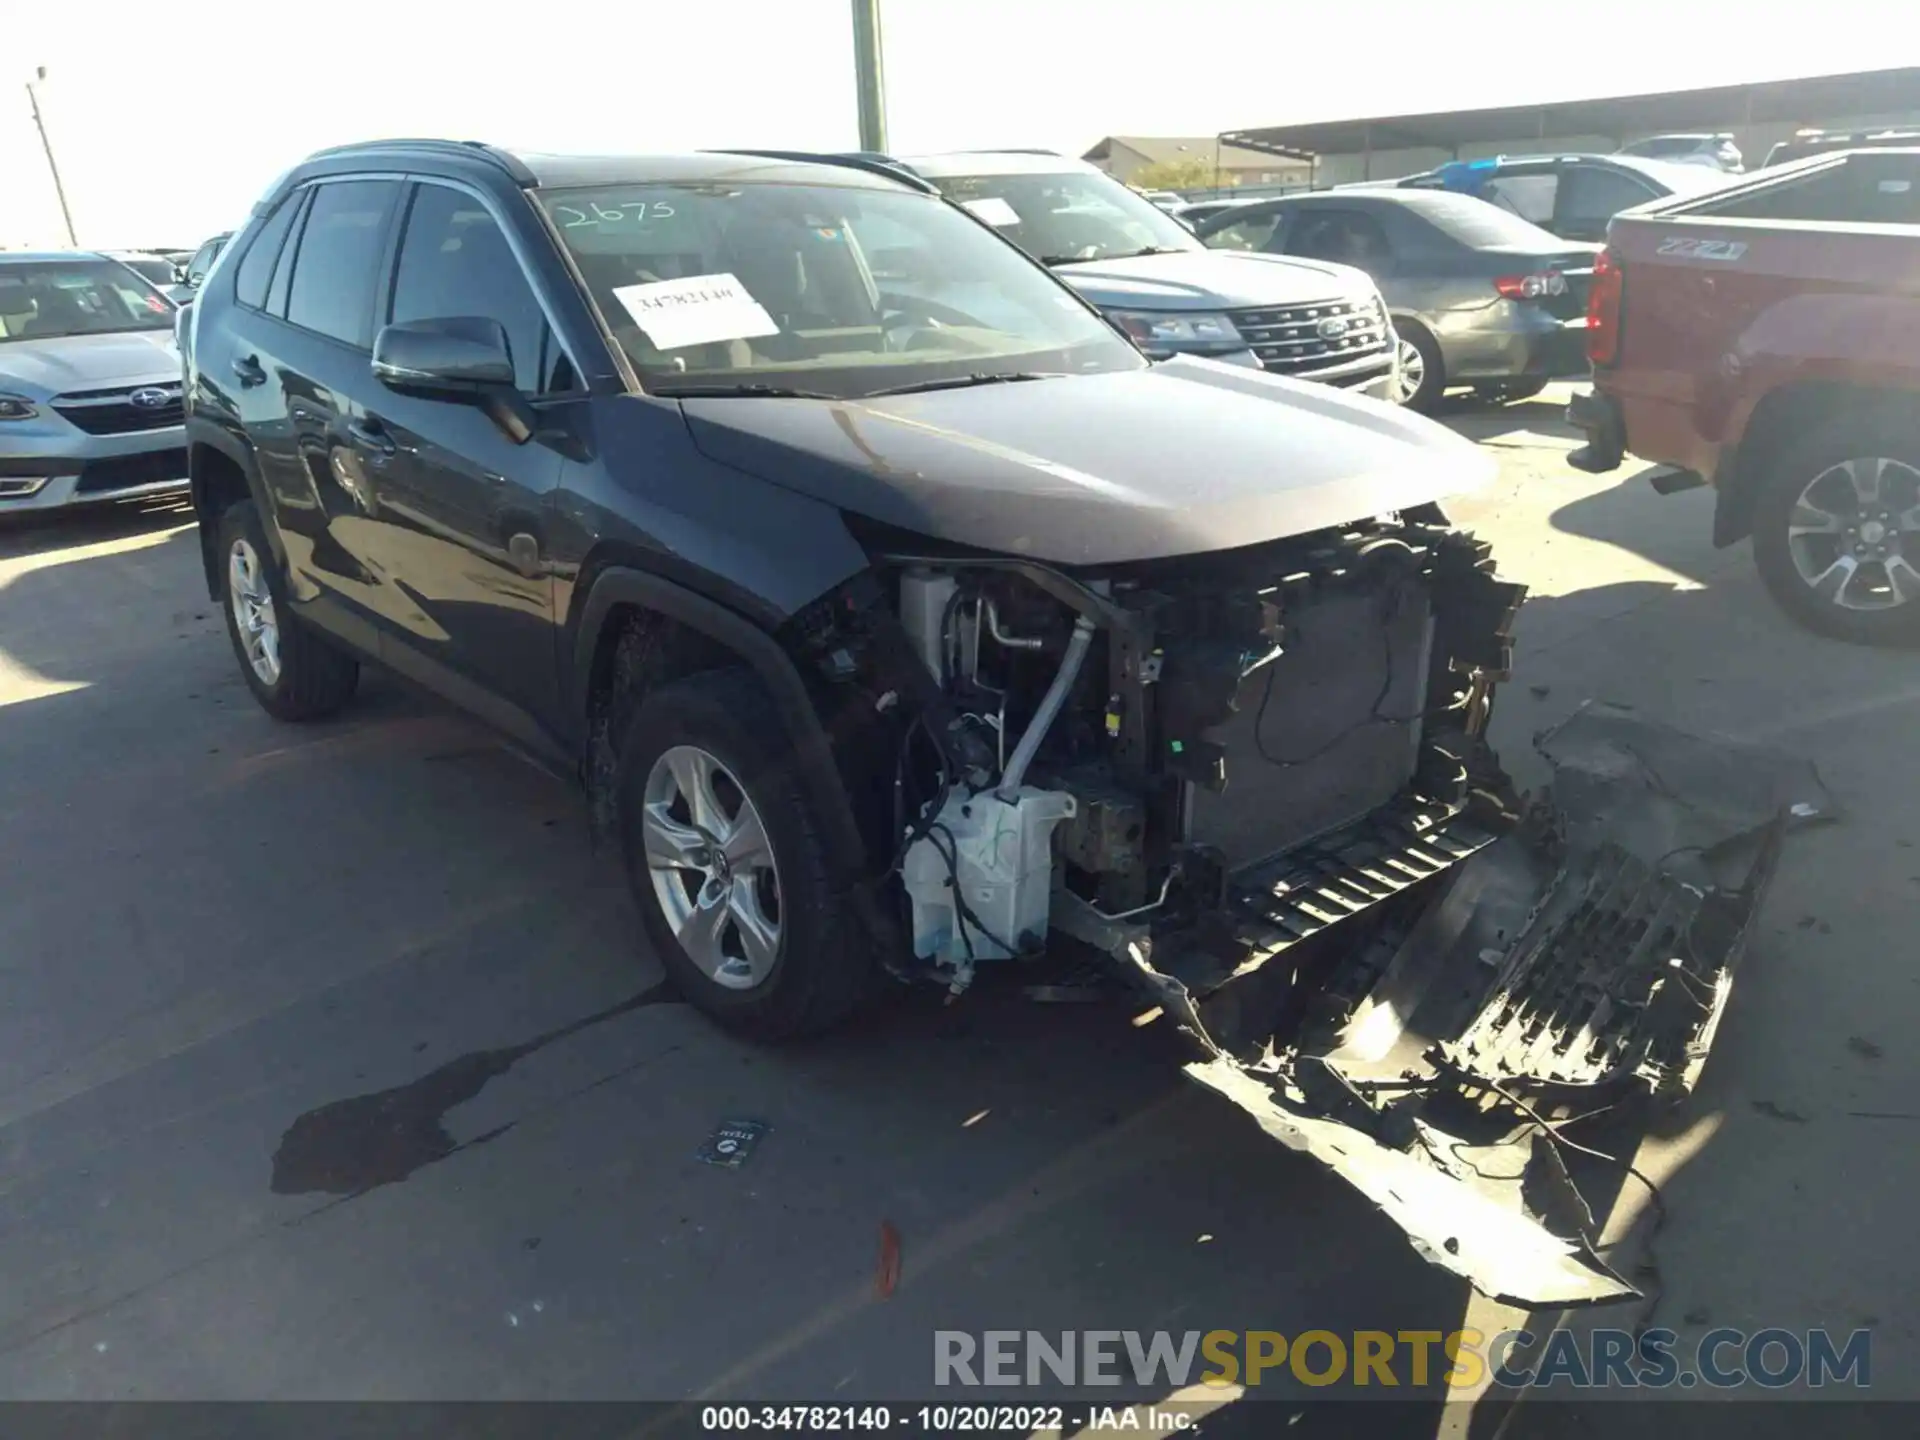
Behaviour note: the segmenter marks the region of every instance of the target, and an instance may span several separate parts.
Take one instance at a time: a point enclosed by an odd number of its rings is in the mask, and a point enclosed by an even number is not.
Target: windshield
[[[90,334],[171,329],[174,306],[138,275],[119,263],[101,260],[0,262],[0,340],[59,338]]]
[[[159,256],[141,255],[114,257],[156,286],[170,285],[176,282],[176,273],[171,263]]]
[[[771,386],[837,398],[854,398],[900,387],[1021,374],[1086,373],[1143,368],[1146,360],[1058,281],[953,207],[918,192],[732,181],[542,191],[538,195],[616,341],[652,392],[766,393]]]
[[[1102,173],[1077,171],[1051,174],[1002,174],[931,178],[946,195],[972,210],[1033,255],[1050,264],[1111,259],[1159,251],[1195,251],[1203,248],[1189,230],[1153,203]]]

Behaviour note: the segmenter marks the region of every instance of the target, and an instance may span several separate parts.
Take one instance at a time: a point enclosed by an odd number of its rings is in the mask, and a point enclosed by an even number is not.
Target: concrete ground
[[[465,721],[376,677],[344,719],[300,730],[274,725],[251,703],[201,580],[190,516],[149,506],[0,529],[0,1368],[1,1398],[926,1398],[936,1329],[1451,1329],[1513,1320],[1418,1258],[1346,1189],[1177,1077],[1174,1038],[1101,1006],[1035,1006],[1004,985],[948,1007],[921,995],[830,1041],[770,1051],[729,1039],[659,990],[615,865],[591,846],[581,802]],[[1920,771],[1911,760],[1920,658],[1852,650],[1797,633],[1767,605],[1742,549],[1713,552],[1704,493],[1663,499],[1629,478],[1577,476],[1555,391],[1540,400],[1450,417],[1500,456],[1498,487],[1455,508],[1534,589],[1497,727],[1517,771],[1530,733],[1591,696],[1622,700],[1681,725],[1771,740],[1811,755],[1848,811],[1843,823],[1795,836],[1699,1094],[1639,1155],[1665,1198],[1649,1303],[1588,1321],[1669,1325],[1872,1329],[1875,1394],[1914,1394],[1917,1252],[1903,1241],[1920,1167],[1920,1057],[1902,1037],[1920,1009],[1911,915],[1920,896]],[[1424,1413],[1346,1408],[1333,1433],[1602,1434],[1611,1412],[1548,1398],[1476,1420],[1429,1389]],[[738,1170],[694,1158],[718,1123],[743,1117],[772,1127]],[[1629,1180],[1603,1209],[1629,1266],[1645,1259],[1644,1192]],[[1274,1411],[1250,1398],[1209,1418],[1210,1434],[1274,1434]],[[901,1237],[899,1290],[875,1294],[883,1222]]]

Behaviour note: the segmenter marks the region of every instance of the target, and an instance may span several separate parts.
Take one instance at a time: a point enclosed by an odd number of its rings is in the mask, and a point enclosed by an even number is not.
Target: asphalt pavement
[[[1505,1317],[1418,1257],[1351,1192],[1179,1078],[1176,1038],[1114,1006],[1031,1003],[1014,984],[986,985],[954,1005],[916,995],[841,1034],[797,1047],[761,1049],[720,1033],[661,988],[612,856],[594,848],[580,798],[445,709],[376,676],[341,719],[309,728],[276,726],[250,701],[203,583],[190,514],[153,505],[0,527],[0,1372],[4,1399],[488,1399],[925,1398],[936,1329],[1451,1329]],[[1797,633],[1764,600],[1743,548],[1711,550],[1706,494],[1661,498],[1630,476],[1577,476],[1552,390],[1541,400],[1450,417],[1500,457],[1499,484],[1454,508],[1534,590],[1495,733],[1524,781],[1528,735],[1590,697],[1623,701],[1680,725],[1769,740],[1812,756],[1847,812],[1839,823],[1794,836],[1699,1094],[1646,1140],[1638,1167],[1661,1188],[1662,1223],[1631,1179],[1598,1206],[1650,1299],[1597,1323],[1872,1328],[1875,1391],[1910,1393],[1919,1262],[1904,1237],[1920,1163],[1919,1058],[1903,1039],[1920,1008],[1912,919],[1920,893],[1920,771],[1911,760],[1920,658],[1854,650]],[[1540,1400],[1479,1423],[1430,1387],[1424,1416],[1394,1411],[1390,1433],[1578,1433],[1592,1405]],[[1292,1389],[1252,1395],[1210,1416],[1211,1434],[1266,1434]],[[719,1125],[744,1119],[768,1127],[738,1169],[697,1158]],[[881,1296],[883,1227],[899,1237],[898,1288]]]

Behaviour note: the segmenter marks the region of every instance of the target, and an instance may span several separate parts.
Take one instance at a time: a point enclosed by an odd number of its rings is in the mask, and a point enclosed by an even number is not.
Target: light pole
[[[860,142],[863,151],[885,152],[887,148],[879,0],[852,0],[854,43]]]
[[[35,81],[31,80],[26,83],[34,121],[40,137],[62,213],[69,246],[77,248],[77,239],[62,181],[40,109]],[[44,82],[47,73],[45,65],[36,68],[36,81]]]

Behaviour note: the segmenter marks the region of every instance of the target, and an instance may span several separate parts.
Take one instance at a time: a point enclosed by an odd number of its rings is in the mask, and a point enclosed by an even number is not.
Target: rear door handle
[[[264,368],[255,354],[250,354],[233,359],[231,369],[243,388],[250,388],[264,383],[267,377]]]
[[[378,419],[368,418],[350,420],[346,428],[356,443],[370,452],[382,458],[393,456],[399,447]]]

